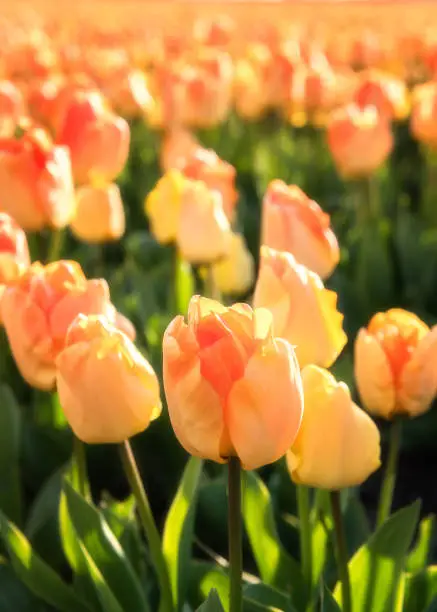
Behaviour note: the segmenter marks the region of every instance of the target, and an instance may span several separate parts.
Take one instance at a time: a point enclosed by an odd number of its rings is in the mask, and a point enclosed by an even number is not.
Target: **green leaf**
[[[191,456],[186,466],[177,492],[166,518],[163,535],[163,551],[168,565],[172,589],[173,599],[176,603],[177,609],[181,610],[185,600],[185,595],[188,583],[188,574],[190,565],[194,526],[195,511],[199,484],[203,464],[202,460]]]
[[[45,612],[47,608],[43,601],[35,597],[15,573],[10,565],[0,561],[0,612],[11,612],[15,611],[24,612]]]
[[[419,528],[419,535],[416,544],[410,553],[407,558],[406,568],[409,572],[413,573],[417,572],[426,567],[431,546],[431,542],[435,523],[435,516],[433,515],[424,518],[421,522]]]
[[[324,584],[321,589],[320,602],[320,612],[341,612],[341,609],[330,590]]]
[[[68,512],[78,539],[87,551],[106,582],[122,607],[127,610],[134,610],[139,612],[148,610],[148,605],[140,583],[120,544],[110,529],[102,514],[97,509],[78,494],[65,479],[63,489],[65,493]]]
[[[7,385],[0,385],[0,509],[13,521],[19,525],[21,522],[21,482],[19,465],[20,455],[20,448],[21,416],[19,407],[11,390]]]
[[[203,600],[214,587],[216,589],[223,604],[225,612],[228,612],[228,607],[230,587],[229,577],[223,568],[215,564],[203,561],[193,561],[190,565],[189,580],[190,578],[190,601],[194,601],[198,605],[199,601]]]
[[[207,599],[197,610],[197,612],[224,612],[224,610],[217,592],[216,589],[212,589],[209,594]]]
[[[36,595],[60,612],[84,612],[90,608],[79,598],[71,587],[67,586],[57,574],[36,554],[25,536],[0,512],[0,533],[6,545],[11,559],[11,563],[16,573],[26,586]]]
[[[105,581],[97,566],[83,544],[79,542],[80,547],[91,578],[96,589],[97,594],[102,606],[102,609],[106,612],[123,612],[123,608],[119,604],[117,600]]]
[[[437,566],[433,565],[414,574],[409,574],[406,576],[405,595],[405,602],[403,610],[406,612],[414,612],[426,610],[433,600],[437,595]]]
[[[272,586],[285,591],[291,583],[293,590],[292,594],[294,604],[298,607],[298,602],[302,602],[302,593],[303,581],[298,563],[284,550],[280,543],[276,528],[272,504],[268,489],[261,479],[254,472],[246,472],[244,476],[244,490],[243,517],[252,550],[263,582]]]
[[[183,314],[187,313],[189,301],[195,292],[195,284],[192,269],[190,264],[179,257],[179,255],[176,255],[175,270],[175,278],[176,304],[177,312]]]
[[[256,584],[251,584],[244,587],[243,594],[244,601],[245,600],[268,606],[287,612],[291,612],[292,608],[291,607],[290,597],[285,593],[267,585],[260,583]],[[245,610],[247,606],[243,606]]]
[[[353,604],[353,612],[393,612],[398,595],[399,584],[407,553],[413,537],[419,514],[420,504],[418,501],[413,504],[399,511],[388,519],[369,539],[367,543],[358,550],[349,563],[349,569],[351,584]],[[341,604],[341,585],[337,583],[334,593],[335,599]]]

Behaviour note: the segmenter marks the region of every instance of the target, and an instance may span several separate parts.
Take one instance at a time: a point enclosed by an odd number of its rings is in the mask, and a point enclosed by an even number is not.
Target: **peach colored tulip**
[[[300,367],[311,364],[329,368],[341,352],[347,341],[347,337],[342,328],[343,315],[336,309],[337,297],[335,292],[325,289],[320,277],[297,262],[290,253],[276,251],[265,246],[261,247],[261,258],[260,269],[253,300],[254,306],[266,308],[272,313],[274,325],[275,335],[284,338],[294,346]]]
[[[70,225],[73,234],[80,240],[91,243],[98,243],[120,239],[123,235],[125,230],[125,216],[123,204],[119,188],[115,183],[98,185],[87,185],[80,187],[76,190],[76,213]]]
[[[151,366],[125,334],[112,325],[102,316],[86,316],[79,314],[69,327],[64,347],[56,359],[56,379],[60,402],[70,426],[77,437],[86,443],[118,443],[145,430],[153,420],[160,416],[161,406],[159,384],[156,374]]]
[[[189,131],[183,128],[173,128],[166,133],[161,146],[160,159],[161,168],[162,168],[164,172],[171,169],[178,169],[184,162],[185,158],[191,156],[200,146],[195,136]]]
[[[0,286],[7,285],[16,280],[30,265],[30,258],[26,235],[25,233],[11,217],[5,213],[0,213]]]
[[[164,386],[171,423],[182,446],[191,454],[224,463],[230,456],[238,456],[245,469],[254,469],[275,461],[285,454],[296,436],[303,411],[301,382],[298,365],[293,349],[285,340],[273,338],[271,314],[262,308],[253,310],[246,304],[237,304],[228,308],[210,299],[194,296],[190,303],[187,324],[181,315],[172,320],[165,333],[163,342]]]
[[[331,227],[329,215],[323,212],[319,205],[308,197],[301,189],[294,185],[288,186],[281,180],[274,180],[269,185],[263,200],[262,236],[261,243],[274,249],[292,253],[298,262],[304,265],[324,279],[332,273],[339,261],[340,254],[337,240]]]
[[[54,228],[63,228],[69,223],[74,213],[74,193],[69,153],[66,147],[54,146],[43,129],[29,128],[20,139],[0,139],[0,210],[11,215],[24,230],[37,231],[46,226]]]
[[[176,242],[183,259],[195,263],[209,263],[217,260],[227,254],[230,248],[230,238],[231,232],[228,219],[225,215],[220,194],[214,191],[209,190],[205,183],[185,178],[180,171],[170,170],[159,180],[155,188],[150,192],[145,201],[145,210],[149,218],[153,234],[159,242],[164,243]]]
[[[79,92],[70,102],[65,112],[63,123],[57,135],[57,142],[70,148],[74,179],[78,183],[87,183],[96,177],[111,182],[122,170],[128,157],[130,137],[129,125],[123,118],[116,115],[108,109],[102,96],[92,92]]]
[[[18,88],[10,81],[2,80],[0,83],[0,138],[7,138],[12,137],[19,120],[25,113],[25,106],[22,94]]]
[[[395,119],[400,120],[406,118],[409,112],[409,103],[407,87],[403,80],[388,74],[378,71],[373,70],[361,75],[358,86],[355,92],[353,101],[362,109],[371,106],[376,107],[379,115],[391,121]]]
[[[389,419],[398,414],[404,414],[411,417],[417,416],[427,411],[437,392],[437,372],[435,366],[437,355],[437,325],[431,329],[415,315],[402,309],[391,309],[386,312],[374,315],[367,328],[363,328],[359,331],[355,345],[355,377],[363,405],[370,413]]]
[[[38,262],[34,263],[16,282],[5,290],[1,304],[1,315],[15,361],[22,375],[29,384],[42,389],[52,389],[55,379],[55,359],[64,346],[67,329],[77,314],[102,314],[112,321],[116,320],[116,311],[110,301],[108,285],[105,280],[87,280],[78,263],[70,261],[59,261],[44,266]]]
[[[230,250],[228,254],[217,262],[212,264],[210,269],[213,281],[219,291],[227,295],[241,295],[248,292],[252,286],[254,281],[255,267],[253,258],[246,245],[243,235],[238,233],[232,233],[230,239]]]
[[[318,488],[334,490],[361,484],[380,466],[380,435],[377,427],[370,417],[352,401],[349,389],[345,383],[336,381],[332,374],[316,366],[310,365],[303,369],[302,376],[305,408],[301,426],[298,435],[287,454],[287,464],[291,477],[296,483]]]
[[[387,119],[380,115],[374,105],[362,109],[353,103],[334,112],[331,117],[327,127],[327,137],[330,150],[339,173],[346,179],[365,177],[370,175],[381,167],[389,155],[393,147],[393,137],[390,125]]]
[[[413,102],[410,122],[411,130],[415,138],[426,145],[434,149],[437,149],[437,82],[431,82],[416,87],[413,94]]]

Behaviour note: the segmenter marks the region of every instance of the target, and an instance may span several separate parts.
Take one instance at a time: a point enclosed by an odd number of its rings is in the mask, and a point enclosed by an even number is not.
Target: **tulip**
[[[380,435],[377,427],[370,417],[352,401],[349,389],[345,383],[336,381],[332,374],[314,365],[310,365],[303,369],[302,376],[305,409],[299,433],[286,456],[288,469],[294,482],[313,487],[333,490],[362,484],[380,465]]]
[[[437,372],[435,366],[435,360],[437,356],[437,325],[431,329],[415,315],[402,309],[391,309],[386,312],[374,315],[366,329],[362,328],[358,333],[355,345],[355,375],[358,388],[363,404],[370,413],[390,420],[399,413],[413,418],[427,411],[437,392]]]
[[[409,102],[407,88],[404,80],[382,72],[371,70],[361,76],[358,86],[354,94],[353,100],[360,108],[364,109],[370,106],[376,107],[379,115],[390,121],[395,119],[400,120],[405,119],[409,112]]]
[[[205,183],[185,178],[180,171],[170,170],[159,180],[156,186],[147,197],[145,203],[145,210],[149,218],[153,233],[158,241],[164,244],[175,241],[184,260],[195,263],[210,263],[219,259],[228,253],[230,246],[230,238],[231,234],[229,222],[224,212],[221,197],[218,192],[209,190]]]
[[[308,197],[303,191],[296,186],[287,186],[282,180],[274,180],[269,184],[263,200],[262,236],[261,243],[271,248],[292,253],[297,261],[316,273],[323,279],[327,278],[333,271],[339,261],[340,255],[338,243],[334,233],[331,228],[329,215],[323,212],[319,205]]]
[[[12,137],[19,120],[24,114],[25,107],[23,97],[20,91],[11,81],[4,80],[0,82],[0,138],[7,138]]]
[[[164,137],[161,147],[160,164],[164,172],[171,169],[178,169],[185,163],[185,158],[190,156],[200,146],[195,137],[191,132],[182,128],[172,128]]]
[[[254,277],[254,261],[252,256],[245,243],[244,238],[241,234],[236,233],[232,233],[230,241],[230,250],[228,254],[220,260],[212,264],[211,269],[212,278],[215,285],[220,292],[229,295],[240,295],[248,292],[253,283]]]
[[[145,430],[149,426],[150,422],[158,417],[161,411],[160,393],[158,379],[152,367],[125,334],[112,325],[102,316],[86,316],[79,314],[69,327],[63,350],[56,357],[56,379],[60,402],[70,426],[77,437],[85,443],[119,443]]]
[[[53,388],[55,380],[55,359],[64,346],[66,334],[69,326],[78,314],[103,314],[111,321],[116,321],[117,313],[110,301],[108,285],[105,280],[87,280],[78,263],[70,261],[59,261],[44,266],[38,262],[31,265],[25,273],[21,275],[14,284],[6,288],[1,303],[1,315],[15,361],[24,379],[31,385],[44,390]]]
[[[123,204],[119,188],[115,183],[98,185],[88,185],[80,187],[76,190],[76,214],[70,225],[73,233],[79,240],[91,243],[99,243],[112,240],[118,240],[123,236],[125,229],[125,216]]]
[[[44,130],[31,128],[19,139],[0,139],[0,211],[10,214],[24,230],[37,231],[46,226],[56,229],[65,227],[70,221],[74,213],[74,194],[69,153],[65,147],[54,146]]]
[[[383,165],[393,148],[393,137],[388,120],[379,114],[375,106],[361,108],[354,104],[350,104],[333,112],[327,127],[327,136],[329,147],[338,171],[344,178],[349,179],[368,177]]]
[[[5,213],[0,213],[0,287],[9,284],[17,279],[30,265],[30,258],[26,235],[25,233],[11,217]]]
[[[433,149],[437,149],[437,83],[432,82],[416,87],[413,97],[413,102],[410,125],[412,133],[416,139]]]
[[[190,302],[187,324],[181,315],[172,321],[165,332],[163,342],[163,363],[164,385],[171,422],[176,435],[183,447],[191,454],[223,463],[231,457],[238,457],[245,469],[254,469],[279,459],[291,445],[298,431],[303,410],[301,384],[298,364],[292,347],[287,341],[273,337],[271,314],[263,309],[252,310],[247,304],[237,304],[228,308],[215,301],[194,295]]]
[[[63,122],[57,135],[57,142],[70,148],[74,179],[78,183],[90,183],[95,176],[109,182],[115,179],[122,170],[128,157],[130,136],[129,125],[123,118],[116,115],[108,109],[102,96],[93,92],[79,92],[71,100],[65,111]]]
[[[272,313],[274,325],[275,335],[285,339],[294,346],[300,367],[311,364],[327,367],[331,366],[347,342],[347,337],[342,328],[343,315],[336,309],[337,297],[335,292],[326,289],[318,276],[297,262],[290,253],[276,251],[264,246],[261,249],[261,258],[260,269],[253,300],[254,306],[268,309]]]

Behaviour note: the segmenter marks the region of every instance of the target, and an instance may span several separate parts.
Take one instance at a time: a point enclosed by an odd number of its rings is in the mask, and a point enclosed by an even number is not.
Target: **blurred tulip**
[[[343,316],[336,308],[337,296],[335,292],[325,289],[320,277],[297,262],[290,253],[276,251],[265,246],[261,247],[261,258],[260,269],[253,300],[254,307],[266,308],[272,313],[275,335],[285,339],[293,345],[301,368],[310,363],[329,368],[341,352],[347,341],[347,337],[342,328]]]
[[[15,130],[19,120],[25,113],[25,106],[23,97],[20,91],[11,81],[4,80],[0,82],[0,138],[8,138],[13,136]]]
[[[41,389],[52,389],[55,379],[55,359],[64,346],[66,334],[69,326],[78,314],[103,314],[111,321],[116,320],[116,311],[110,301],[108,285],[104,280],[86,280],[79,263],[69,261],[59,261],[44,266],[38,262],[34,263],[15,283],[5,290],[1,304],[1,312],[4,325],[15,361],[23,377],[31,385]]]
[[[417,86],[414,91],[413,96],[413,101],[410,124],[412,133],[417,140],[434,149],[437,149],[437,82],[430,82],[423,85]]]
[[[4,213],[0,213],[0,286],[7,285],[18,278],[30,265],[30,258],[26,235],[22,228],[8,215]]]
[[[232,233],[230,240],[230,250],[228,254],[218,261],[211,265],[211,273],[214,284],[220,292],[226,295],[241,295],[248,292],[252,286],[254,279],[255,267],[253,258],[246,245],[243,235],[236,233]]]
[[[129,125],[123,118],[116,115],[108,109],[102,96],[96,93],[80,92],[70,102],[65,112],[64,119],[57,136],[57,142],[69,147],[72,161],[73,175],[76,183],[89,183],[95,177],[108,181],[113,181],[122,170],[128,157],[130,137]]]
[[[211,300],[194,295],[190,303],[187,324],[182,316],[176,317],[167,328],[163,341],[164,385],[171,422],[177,437],[184,448],[191,454],[223,463],[231,456],[238,456],[245,469],[254,469],[275,461],[285,454],[297,434],[303,410],[301,382],[298,365],[292,347],[285,340],[273,338],[271,314],[262,309],[252,310],[247,304],[237,304],[229,308]]]
[[[191,132],[183,128],[172,128],[164,136],[161,147],[160,158],[160,163],[161,167],[164,172],[171,169],[179,169],[184,163],[185,158],[190,157],[197,149],[201,147],[196,138]]]
[[[86,316],[79,314],[69,327],[64,347],[56,359],[56,379],[60,402],[70,426],[77,437],[85,443],[118,443],[145,430],[153,420],[160,416],[161,408],[159,383],[156,374],[151,366],[129,339],[103,316]]]
[[[367,177],[380,168],[386,160],[393,147],[393,137],[390,125],[386,118],[382,117],[374,106],[367,107],[362,109],[353,103],[334,112],[331,117],[327,127],[327,136],[329,147],[338,171],[344,178],[349,179]]]
[[[107,79],[102,87],[102,90],[114,109],[124,117],[129,118],[140,117],[151,102],[151,94],[147,77],[144,72],[127,68],[122,73],[117,72]]]
[[[390,121],[395,119],[400,120],[405,119],[409,112],[409,103],[407,86],[404,81],[389,74],[377,71],[370,71],[361,75],[358,86],[355,92],[353,101],[362,109],[371,106],[376,107],[379,115]]]
[[[377,427],[370,417],[352,401],[349,389],[345,383],[339,382],[327,371],[310,364],[302,370],[302,377],[305,409],[299,433],[286,456],[289,473],[294,482],[313,487],[332,490],[359,485],[380,467],[380,435]]]
[[[372,414],[389,419],[400,413],[414,418],[427,411],[437,392],[437,372],[435,366],[435,360],[437,356],[437,325],[431,329],[415,315],[402,309],[391,309],[386,312],[374,315],[367,328],[363,328],[359,331],[355,345],[355,375],[358,388],[364,407]]]
[[[209,190],[205,183],[186,178],[178,170],[170,170],[159,180],[155,188],[150,192],[145,201],[145,211],[149,218],[153,233],[159,242],[164,243],[176,242],[183,259],[193,263],[210,263],[217,260],[227,254],[230,248],[230,240],[231,232],[228,220],[224,212],[221,198],[219,193]]]
[[[30,128],[20,139],[0,139],[0,210],[11,215],[24,230],[37,231],[46,226],[58,229],[67,226],[74,213],[74,193],[69,153],[66,147],[54,146],[45,132],[41,129]]]
[[[123,204],[119,188],[115,183],[98,185],[87,185],[80,187],[76,190],[76,213],[70,225],[73,234],[80,240],[91,243],[98,243],[120,239],[123,235],[125,230],[125,216]]]
[[[297,261],[316,273],[323,279],[327,278],[332,273],[339,261],[340,254],[337,240],[330,226],[330,218],[328,214],[324,213],[318,204],[312,200],[300,189],[295,185],[287,186],[282,180],[274,180],[269,185],[263,199],[262,226],[262,234],[261,243],[271,248],[292,253]]]

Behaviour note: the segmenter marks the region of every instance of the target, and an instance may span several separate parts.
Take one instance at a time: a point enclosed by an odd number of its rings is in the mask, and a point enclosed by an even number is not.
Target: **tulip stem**
[[[86,457],[86,453],[85,444],[75,435],[73,435],[73,462],[75,466],[76,488],[80,495],[86,499],[90,498],[87,474]]]
[[[388,456],[385,472],[381,489],[379,504],[377,518],[377,526],[379,526],[389,517],[391,509],[393,498],[396,477],[396,473],[399,453],[401,442],[402,426],[402,422],[401,418],[395,418],[391,425]]]
[[[230,576],[230,605],[229,612],[242,612],[242,535],[241,512],[241,467],[239,458],[235,457],[230,457],[228,464],[228,522],[229,544]]]
[[[217,301],[222,302],[222,297],[221,292],[216,283],[214,277],[212,266],[212,264],[207,266],[206,271],[205,295],[210,298]]]
[[[299,521],[300,548],[302,572],[304,578],[306,589],[306,594],[309,607],[307,610],[311,609],[310,603],[312,586],[312,546],[311,535],[309,489],[303,485],[297,485],[297,500]]]
[[[47,257],[47,263],[53,262],[59,260],[61,255],[65,234],[63,229],[56,229],[52,231],[50,241],[48,248]]]
[[[123,468],[136,501],[138,511],[144,531],[147,537],[151,556],[155,567],[160,587],[160,593],[161,599],[159,612],[172,612],[173,606],[171,588],[167,565],[162,550],[161,540],[150,506],[147,496],[129,440],[125,440],[120,446],[120,451]]]
[[[334,489],[330,494],[331,505],[336,541],[338,573],[341,584],[342,602],[341,608],[343,612],[352,612],[351,590],[348,566],[348,555],[343,521],[340,502],[340,492]]]

